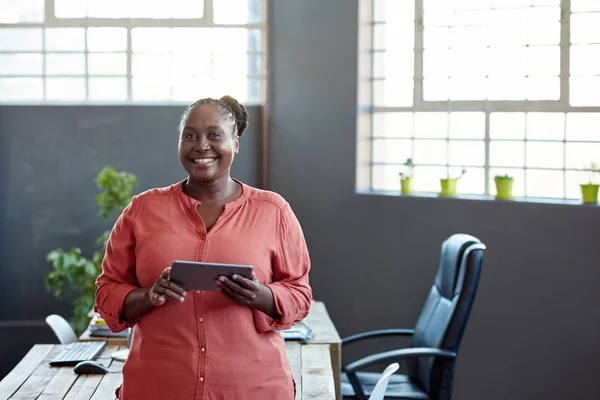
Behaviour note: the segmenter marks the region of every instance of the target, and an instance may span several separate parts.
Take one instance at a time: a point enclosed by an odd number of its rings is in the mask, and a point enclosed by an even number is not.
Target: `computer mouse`
[[[100,363],[95,361],[87,360],[88,361],[83,361],[77,364],[74,368],[74,372],[78,374],[104,374],[108,372],[108,368]]]

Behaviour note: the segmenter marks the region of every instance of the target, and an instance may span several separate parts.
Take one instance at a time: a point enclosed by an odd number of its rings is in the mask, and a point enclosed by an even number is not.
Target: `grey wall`
[[[68,248],[79,245],[88,256],[93,251],[95,240],[110,225],[103,222],[97,214],[95,196],[98,192],[93,179],[103,166],[107,165],[134,173],[140,185],[138,192],[149,188],[169,185],[185,177],[177,156],[177,138],[176,127],[184,107],[174,106],[47,106],[38,107],[3,106],[0,110],[0,232],[0,343],[13,341],[21,346],[8,348],[0,359],[0,377],[12,367],[10,360],[18,359],[35,341],[53,339],[41,321],[47,315],[55,312],[70,315],[70,305],[53,298],[45,289],[42,281],[51,268],[44,258],[47,252],[57,247]],[[250,128],[241,139],[241,151],[234,163],[232,175],[251,185],[260,186],[261,150],[261,107],[250,107]],[[30,326],[28,339],[20,333]]]
[[[269,111],[269,187],[283,195],[291,203],[303,226],[313,261],[311,280],[315,297],[325,301],[336,325],[342,335],[373,328],[413,326],[435,274],[440,242],[455,232],[466,232],[477,236],[488,245],[479,292],[464,339],[457,364],[455,398],[463,400],[477,400],[597,398],[597,377],[600,373],[600,295],[597,289],[600,278],[599,258],[600,208],[594,207],[428,198],[408,198],[358,195],[354,192],[355,133],[357,54],[357,0],[278,0],[270,2],[270,63],[271,71]],[[346,357],[357,357],[359,352],[343,350]]]

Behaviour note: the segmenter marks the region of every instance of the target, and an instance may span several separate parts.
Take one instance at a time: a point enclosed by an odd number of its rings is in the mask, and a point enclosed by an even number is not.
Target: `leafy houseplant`
[[[401,181],[401,194],[409,194],[413,193],[413,176],[414,166],[412,158],[408,158],[403,165],[406,167],[405,172],[401,172],[399,173]]]
[[[496,193],[496,200],[513,200],[513,192],[512,194],[513,188],[514,178],[507,174],[505,175],[498,175],[494,177],[497,195]]]
[[[592,162],[591,167],[587,170],[590,171],[590,175],[588,183],[580,185],[582,193],[583,203],[588,204],[597,204],[598,200],[598,193],[600,186],[600,184],[593,183],[595,175],[600,173],[600,166],[596,163]]]
[[[439,195],[441,197],[453,197],[457,195],[457,184],[460,178],[466,173],[466,169],[463,168],[460,175],[457,177],[450,177],[449,171],[446,178],[440,179],[441,189]]]
[[[73,309],[73,316],[70,321],[73,327],[78,333],[82,333],[86,328],[89,321],[88,314],[94,305],[94,297],[96,289],[95,281],[101,271],[101,266],[109,235],[109,231],[105,231],[96,241],[97,250],[93,254],[91,259],[84,257],[80,248],[74,247],[67,251],[58,248],[47,253],[47,261],[51,263],[53,267],[50,273],[46,276],[45,281],[46,288],[58,298],[65,297],[72,299]],[[118,216],[129,203],[133,195],[132,190],[138,186],[136,178],[133,174],[126,172],[119,172],[109,167],[105,167],[95,178],[96,184],[101,191],[96,197],[96,203],[99,207],[99,214],[103,220],[109,220],[114,212]]]

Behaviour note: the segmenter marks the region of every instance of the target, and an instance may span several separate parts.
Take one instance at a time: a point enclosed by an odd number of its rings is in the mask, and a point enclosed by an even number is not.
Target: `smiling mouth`
[[[210,165],[216,161],[216,159],[215,157],[212,157],[208,158],[201,158],[193,159],[193,161],[195,164],[204,165]]]

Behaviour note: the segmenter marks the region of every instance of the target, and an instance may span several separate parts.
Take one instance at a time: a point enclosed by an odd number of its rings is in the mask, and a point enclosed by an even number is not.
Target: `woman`
[[[188,178],[167,188],[152,189],[134,197],[117,221],[109,237],[102,273],[97,279],[96,308],[114,333],[135,326],[129,357],[123,369],[123,385],[116,391],[120,400],[150,399],[192,399],[215,400],[260,399],[293,400],[295,390],[282,336],[278,331],[288,328],[308,315],[312,296],[308,275],[311,263],[301,228],[288,203],[279,195],[248,186],[230,177],[230,167],[239,148],[239,139],[248,125],[247,110],[232,97],[218,99],[202,99],[190,105],[182,116],[179,128],[179,158]],[[218,291],[187,292],[169,280],[172,260],[184,260],[253,265],[254,271],[250,279],[235,275],[231,279],[222,277],[218,280]]]

